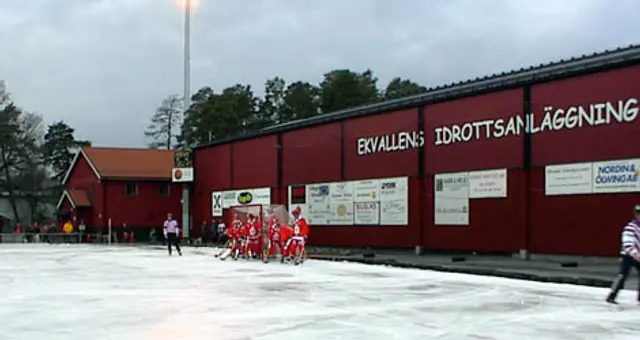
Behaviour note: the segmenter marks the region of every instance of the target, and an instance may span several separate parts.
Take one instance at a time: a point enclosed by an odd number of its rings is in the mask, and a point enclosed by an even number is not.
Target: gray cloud
[[[319,81],[323,73],[334,68],[373,69],[383,84],[395,76],[407,77],[430,86],[640,42],[636,13],[640,13],[640,2],[633,0],[539,0],[533,1],[479,0],[348,0],[303,1],[283,0],[200,0],[193,17],[192,54],[192,90],[207,85],[217,89],[240,82],[249,83],[260,92],[266,79],[277,75],[289,80]],[[5,79],[14,99],[25,108],[43,114],[47,122],[63,119],[76,128],[80,138],[93,140],[97,145],[141,146],[145,143],[142,133],[153,111],[166,95],[182,92],[182,15],[173,0],[30,0],[26,1],[0,0],[0,79]]]

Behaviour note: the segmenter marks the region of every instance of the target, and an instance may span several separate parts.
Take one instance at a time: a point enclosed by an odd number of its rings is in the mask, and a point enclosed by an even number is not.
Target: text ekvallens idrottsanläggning
[[[634,122],[638,116],[638,101],[635,97],[624,100],[600,102],[591,104],[570,106],[565,108],[555,108],[551,106],[544,106],[542,119],[538,120],[534,113],[523,115],[513,115],[505,118],[489,119],[438,127],[434,129],[434,145],[438,146],[484,139],[498,139],[510,136],[515,136],[525,133],[534,134],[547,131],[567,130],[592,126],[608,125],[614,123],[627,123]],[[405,131],[381,136],[362,137],[357,140],[357,154],[362,155],[374,153],[400,151],[412,148],[418,148],[424,146],[424,131]]]

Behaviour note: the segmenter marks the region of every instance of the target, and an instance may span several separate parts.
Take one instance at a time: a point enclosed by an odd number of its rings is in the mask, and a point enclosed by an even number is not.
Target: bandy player
[[[234,256],[236,252],[240,253],[241,249],[241,243],[243,231],[244,224],[239,218],[237,214],[234,213],[232,223],[223,230],[227,237],[227,240],[223,248],[215,257],[220,257],[221,260],[225,260],[229,255]]]
[[[231,252],[232,254],[237,251],[241,250],[242,245],[243,231],[244,225],[237,214],[234,214],[232,224],[228,228],[228,236],[231,241]]]
[[[268,261],[269,256],[272,256],[276,254],[276,250],[280,255],[283,260],[285,256],[284,246],[283,242],[285,242],[286,233],[286,229],[289,226],[282,226],[279,220],[274,213],[268,220],[268,242],[266,254],[264,260]]]
[[[294,219],[292,229],[293,227],[293,233],[291,237],[287,240],[285,247],[287,251],[289,259],[295,257],[295,264],[299,264],[302,260],[304,255],[305,249],[306,240],[308,239],[309,229],[308,224],[306,220],[301,214],[301,209],[298,205],[292,212]]]
[[[249,258],[254,258],[262,254],[262,230],[260,222],[255,218],[254,214],[250,213],[248,215],[248,219],[245,225],[245,232],[247,239],[246,247],[243,255]]]

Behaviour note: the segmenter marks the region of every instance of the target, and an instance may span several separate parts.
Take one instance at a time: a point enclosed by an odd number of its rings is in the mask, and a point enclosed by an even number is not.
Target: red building
[[[640,202],[640,153],[638,107],[640,90],[640,46],[625,48],[431,89],[424,94],[347,110],[273,127],[257,135],[221,141],[198,148],[194,151],[195,187],[192,210],[195,220],[207,219],[211,214],[220,214],[218,200],[223,199],[225,208],[240,203],[233,201],[239,192],[256,192],[255,188],[269,188],[269,201],[274,204],[301,205],[312,226],[311,242],[320,245],[388,247],[421,247],[428,250],[448,250],[513,253],[524,250],[536,253],[616,256],[621,228],[631,217],[632,206]]]
[[[174,165],[174,151],[142,149],[84,147],[76,155],[63,181],[65,190],[58,204],[58,208],[72,211],[78,222],[82,221],[90,228],[102,228],[108,226],[109,219],[115,228],[126,224],[134,229],[160,227],[168,211],[179,217],[181,210],[181,185],[172,183],[172,169]]]

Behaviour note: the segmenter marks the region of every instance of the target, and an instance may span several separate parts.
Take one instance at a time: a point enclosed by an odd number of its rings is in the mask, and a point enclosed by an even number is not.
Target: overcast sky
[[[217,90],[239,82],[250,84],[261,93],[265,80],[274,76],[317,83],[324,72],[335,68],[372,69],[384,84],[396,76],[406,77],[428,86],[441,84],[640,42],[640,32],[637,21],[640,5],[638,0],[364,0],[199,0],[192,21],[192,91],[207,85]],[[47,123],[61,119],[75,127],[79,138],[88,139],[101,146],[145,146],[143,131],[158,104],[169,94],[182,92],[183,15],[175,0],[0,0],[0,79],[4,79],[15,101],[25,109],[42,114]]]

